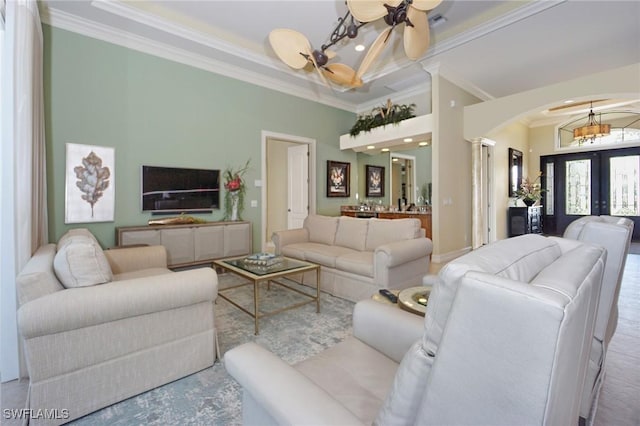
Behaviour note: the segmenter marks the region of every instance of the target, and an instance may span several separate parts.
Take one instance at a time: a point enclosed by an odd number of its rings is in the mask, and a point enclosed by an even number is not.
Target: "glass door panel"
[[[545,198],[544,205],[546,215],[554,215],[555,208],[554,189],[554,162],[552,161],[546,164],[544,175],[544,180],[546,192],[544,194]]]
[[[640,155],[632,155],[621,157],[613,157],[609,159],[609,164],[610,170],[609,174],[610,178],[609,190],[610,196],[610,214],[614,216],[640,216],[639,190],[640,184]]]
[[[565,194],[565,215],[591,215],[591,192],[592,188],[591,183],[591,159],[582,159],[578,160],[566,161]]]

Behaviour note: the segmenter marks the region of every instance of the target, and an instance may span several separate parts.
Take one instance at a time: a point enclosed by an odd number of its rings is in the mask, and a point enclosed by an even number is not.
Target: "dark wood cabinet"
[[[531,207],[510,207],[508,211],[508,237],[512,237],[529,233],[540,234],[542,233],[542,206],[533,206]]]

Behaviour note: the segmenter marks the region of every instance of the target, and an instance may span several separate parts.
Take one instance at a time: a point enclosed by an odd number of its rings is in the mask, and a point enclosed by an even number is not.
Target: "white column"
[[[472,238],[472,250],[482,246],[484,240],[484,228],[485,204],[483,194],[483,178],[482,155],[482,144],[480,139],[471,140],[472,152]]]

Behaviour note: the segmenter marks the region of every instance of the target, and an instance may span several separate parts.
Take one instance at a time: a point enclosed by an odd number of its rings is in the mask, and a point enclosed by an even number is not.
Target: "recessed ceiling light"
[[[355,50],[359,52],[363,51],[365,50],[365,46],[363,44],[359,44],[355,46]]]
[[[570,104],[576,102],[573,100],[568,100],[564,101],[564,104]]]
[[[385,148],[381,149],[381,152],[388,152],[391,150],[388,148]]]
[[[372,150],[370,149],[375,149],[375,146],[373,145],[369,145],[368,144],[367,149]]]
[[[425,146],[429,145],[429,142],[427,141],[421,141],[423,142],[419,142],[418,145],[421,146]]]
[[[407,142],[413,142],[413,139],[411,138],[406,138],[402,141]]]
[[[398,158],[392,158],[392,161],[397,162],[398,160]]]

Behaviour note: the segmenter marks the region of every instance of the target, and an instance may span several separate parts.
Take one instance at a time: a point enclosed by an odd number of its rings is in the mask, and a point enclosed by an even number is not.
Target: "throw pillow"
[[[105,283],[112,281],[113,276],[108,261],[101,248],[94,239],[85,235],[74,235],[69,237],[59,249],[54,259],[54,270],[59,280],[65,288],[72,288],[90,286]]]
[[[304,221],[304,228],[308,229],[310,242],[323,243],[321,244],[333,245],[335,240],[335,236],[338,224],[338,217],[332,217],[316,215],[309,215]]]
[[[354,218],[346,216],[341,216],[339,221],[335,239],[335,245],[349,248],[360,251],[364,251],[367,234],[369,219],[364,219]]]
[[[367,234],[366,245],[366,250],[373,251],[381,245],[387,244],[395,242],[417,238],[420,236],[421,224],[418,219],[407,218],[409,219],[370,219],[369,229]]]

